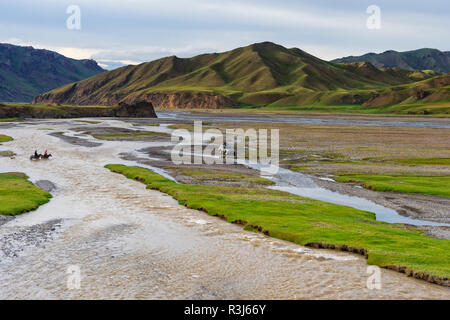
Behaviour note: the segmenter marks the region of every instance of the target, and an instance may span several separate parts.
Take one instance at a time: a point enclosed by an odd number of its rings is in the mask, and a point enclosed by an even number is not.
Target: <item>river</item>
[[[48,132],[66,132],[75,137],[69,129],[81,124],[68,120],[36,121],[16,127],[0,127],[1,133],[12,136],[15,140],[1,145],[2,149],[13,150],[17,155],[15,159],[0,158],[0,172],[17,171],[28,173],[32,181],[49,180],[56,185],[52,200],[34,212],[24,214],[0,226],[0,244],[3,249],[0,253],[0,299],[68,299],[299,299],[450,299],[450,290],[388,270],[381,270],[382,290],[368,289],[366,283],[368,277],[366,259],[352,254],[307,248],[247,231],[201,212],[185,208],[168,196],[153,190],[146,190],[144,185],[113,173],[102,167],[109,163],[134,164],[120,159],[119,153],[134,151],[156,143],[146,142],[101,142],[100,146],[91,148],[70,144],[56,137],[48,136]],[[81,270],[80,289],[68,289],[68,268],[75,265]],[[37,147],[49,150],[55,157],[49,161],[30,162],[29,156]],[[129,128],[132,124],[116,120],[102,120],[102,125]]]

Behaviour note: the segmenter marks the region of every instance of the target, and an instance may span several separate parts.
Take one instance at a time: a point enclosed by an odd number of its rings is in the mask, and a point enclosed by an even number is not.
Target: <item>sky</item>
[[[102,66],[107,69],[129,64],[136,64],[167,56],[190,57],[201,53],[222,52],[257,42],[270,41],[290,48],[297,47],[325,60],[346,56],[391,50],[404,51],[427,47],[450,52],[450,1],[446,0],[376,0],[342,0],[338,1],[322,0],[309,1],[297,0],[244,0],[238,1],[230,0],[121,0],[16,0],[12,1],[0,0],[0,42],[49,49],[75,59],[94,59]],[[367,20],[374,21],[373,11],[367,12],[368,6],[376,5],[380,10],[380,29],[367,28]],[[67,20],[73,24],[73,11],[67,12],[68,6],[77,6],[80,10],[80,28],[68,28]]]

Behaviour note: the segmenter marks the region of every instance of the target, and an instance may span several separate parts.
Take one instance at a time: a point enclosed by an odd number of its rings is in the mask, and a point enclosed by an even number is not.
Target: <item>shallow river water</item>
[[[63,120],[50,123],[44,121],[7,129],[0,127],[1,133],[12,136],[15,140],[4,144],[0,148],[16,151],[16,159],[0,158],[0,172],[17,171],[28,173],[32,181],[49,180],[56,185],[52,200],[34,212],[24,214],[0,226],[0,299],[68,298],[193,299],[377,299],[433,299],[450,299],[450,290],[388,270],[381,270],[382,290],[369,290],[365,284],[369,276],[365,259],[352,254],[307,248],[246,231],[240,227],[181,206],[170,197],[156,191],[146,190],[144,185],[113,173],[102,167],[109,163],[134,164],[120,159],[118,154],[157,144],[146,142],[102,142],[101,146],[90,148],[73,145],[47,134],[51,132],[64,132],[80,123]],[[74,265],[80,268],[81,274],[80,289],[69,289],[67,285],[69,267]],[[54,157],[50,161],[30,162],[29,156],[37,147],[50,150]],[[106,119],[101,125],[131,127],[128,123]],[[31,235],[29,229],[55,222],[54,227],[41,234],[38,227]]]

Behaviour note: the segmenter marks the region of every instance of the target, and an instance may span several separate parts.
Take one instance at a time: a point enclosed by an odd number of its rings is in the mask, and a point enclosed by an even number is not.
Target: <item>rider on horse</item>
[[[52,157],[52,155],[48,153],[47,149],[44,154],[39,154],[36,149],[34,153],[30,158],[30,160],[35,160],[46,159],[50,159],[48,158]]]

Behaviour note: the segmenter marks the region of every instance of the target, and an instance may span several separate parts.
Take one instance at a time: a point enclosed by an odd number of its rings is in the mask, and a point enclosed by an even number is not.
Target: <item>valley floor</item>
[[[450,298],[450,290],[391,271],[382,269],[382,290],[370,290],[366,287],[367,267],[365,258],[354,254],[308,248],[248,231],[201,212],[185,208],[171,198],[156,191],[148,190],[140,183],[112,173],[102,166],[112,163],[144,166],[164,175],[171,174],[180,182],[225,185],[270,186],[269,182],[260,177],[254,170],[241,166],[208,170],[204,168],[171,166],[165,158],[170,136],[163,134],[171,131],[167,124],[189,127],[192,122],[187,116],[183,121],[179,115],[169,112],[158,119],[126,120],[96,119],[95,123],[70,120],[36,121],[0,126],[0,133],[15,138],[0,147],[17,153],[15,159],[0,157],[1,170],[26,172],[32,181],[49,180],[57,187],[50,202],[34,212],[22,215],[0,226],[1,249],[0,271],[0,298],[7,298],[169,298],[203,299],[212,298],[252,298],[373,299]],[[425,123],[432,128],[401,126],[376,127],[363,123],[360,127],[324,124],[248,123],[229,119],[225,122],[213,115],[205,119],[210,127],[280,126],[283,167],[318,175],[314,180],[340,185],[320,178],[329,178],[343,171],[364,172],[366,167],[374,167],[373,173],[421,173],[431,176],[448,176],[446,160],[428,160],[449,158],[447,142],[448,129],[446,121],[412,120]],[[421,196],[424,204],[436,203],[432,210],[422,210],[418,217],[433,222],[449,222],[447,198],[434,196],[401,194],[406,200]],[[72,265],[80,266],[82,278],[80,290],[67,290],[67,268]],[[29,163],[28,156],[38,147],[49,149],[55,155],[49,165],[43,162]],[[445,237],[446,227],[435,226],[427,232]],[[159,131],[160,135],[136,135],[126,130]],[[404,215],[412,217],[415,210],[405,209]],[[392,157],[401,149],[406,151],[400,158]],[[370,159],[375,156],[382,157],[379,163]],[[393,197],[397,194],[390,191],[384,198]],[[353,190],[375,192],[351,186]],[[406,159],[414,164],[398,163]],[[400,132],[395,140],[394,131]]]

